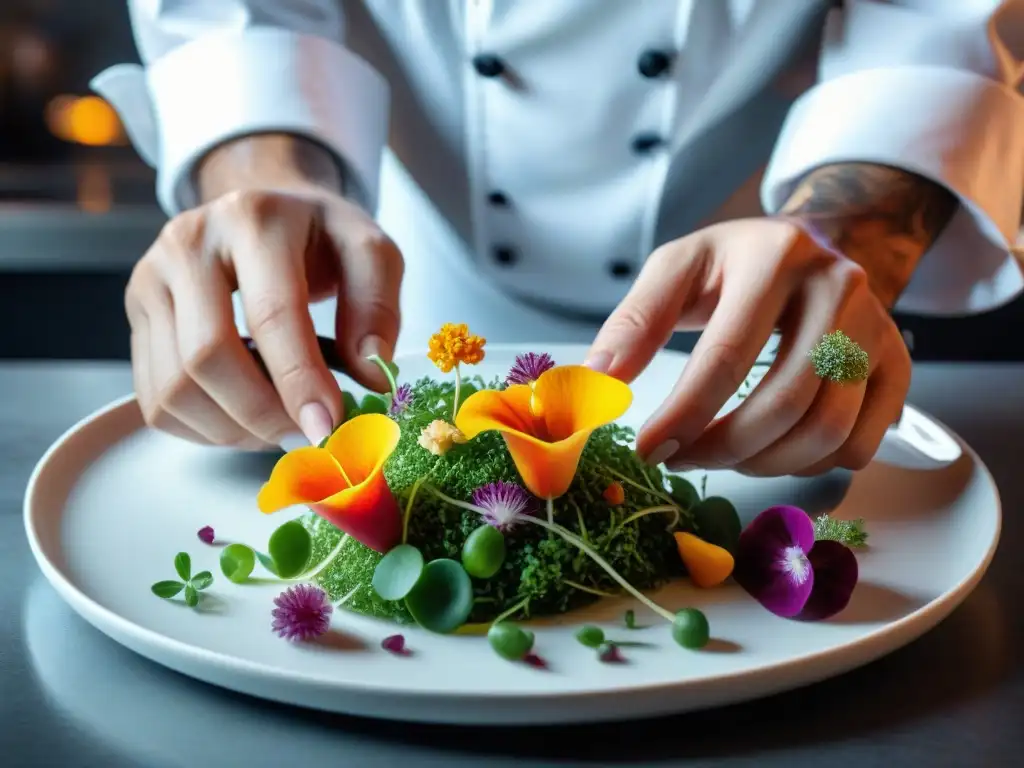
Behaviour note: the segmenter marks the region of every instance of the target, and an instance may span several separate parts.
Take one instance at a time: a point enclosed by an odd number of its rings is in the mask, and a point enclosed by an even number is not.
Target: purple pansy
[[[395,391],[390,407],[390,413],[393,417],[399,415],[409,408],[412,402],[413,396],[413,392],[412,387],[408,384],[401,384]]]
[[[329,628],[333,607],[323,589],[307,584],[300,584],[283,591],[274,601],[276,608],[272,611],[273,621],[272,628],[280,637],[294,641],[303,641],[312,639],[325,633]]]
[[[512,385],[517,384],[528,384],[538,379],[542,373],[556,366],[553,360],[546,352],[540,354],[529,352],[517,356],[506,378],[506,384]]]
[[[781,505],[771,507],[759,514],[742,532],[737,547],[733,577],[746,591],[767,609],[778,616],[806,620],[819,620],[831,617],[846,608],[858,579],[858,563],[852,551],[840,542],[825,540],[815,542],[814,523],[805,511],[795,506]]]
[[[515,526],[517,516],[533,513],[534,499],[521,487],[513,483],[498,481],[480,487],[473,492],[472,504],[481,509],[483,517],[487,523],[504,532]]]

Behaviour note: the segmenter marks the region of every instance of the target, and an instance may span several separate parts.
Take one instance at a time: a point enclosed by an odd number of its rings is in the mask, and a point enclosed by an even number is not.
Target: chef
[[[1024,177],[1024,0],[147,0],[129,0],[142,65],[118,65],[97,76],[93,86],[116,107],[139,154],[158,170],[157,197],[171,220],[133,272],[126,294],[136,392],[148,424],[196,442],[260,449],[301,435],[316,443],[341,417],[340,391],[317,349],[315,332],[333,336],[356,381],[380,389],[384,383],[365,356],[419,347],[442,322],[465,322],[490,341],[583,342],[591,346],[587,364],[628,381],[638,376],[677,329],[703,330],[688,363],[637,437],[640,455],[671,468],[710,467],[768,476],[863,468],[900,412],[910,381],[910,360],[890,310],[953,315],[986,311],[1016,297],[1023,280],[1009,249],[1020,226]],[[840,331],[869,362],[854,381],[832,381],[811,363],[809,353],[832,331]],[[716,419],[771,337],[780,339],[772,370],[740,407]],[[250,332],[262,351],[273,382],[265,380],[238,336]]]

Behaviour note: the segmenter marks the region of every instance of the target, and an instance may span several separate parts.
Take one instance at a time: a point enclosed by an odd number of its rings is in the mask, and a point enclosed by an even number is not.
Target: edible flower
[[[457,443],[462,443],[466,441],[465,437],[456,427],[445,421],[437,419],[433,421],[423,429],[418,439],[418,444],[435,455],[440,456],[445,454]]]
[[[724,582],[734,571],[734,559],[728,550],[703,540],[689,532],[674,532],[674,536],[680,556],[694,585],[703,588],[711,588]]]
[[[534,501],[526,491],[516,484],[501,481],[478,487],[473,493],[472,502],[480,511],[481,515],[488,524],[504,532],[515,526],[518,517],[525,514],[531,514]]]
[[[530,352],[515,356],[514,363],[506,377],[506,384],[510,385],[521,384],[529,384],[535,381],[545,372],[556,366],[550,354],[544,353],[539,354]]]
[[[484,348],[487,339],[471,334],[466,324],[445,323],[440,330],[429,339],[428,358],[444,373],[455,371],[455,389],[452,410],[453,421],[458,412],[461,386],[461,364],[476,364],[482,361],[485,355]]]
[[[197,530],[197,536],[204,544],[213,544],[215,540],[215,531],[211,526],[207,525]]]
[[[628,385],[610,376],[583,366],[557,366],[541,374],[533,385],[513,385],[501,391],[481,390],[469,396],[456,418],[456,425],[468,440],[483,432],[496,431],[501,433],[526,487],[536,496],[549,500],[562,496],[572,484],[584,446],[594,430],[619,418],[631,405],[632,395]]]
[[[398,445],[401,430],[396,422],[384,414],[366,413],[357,416],[342,424],[321,448],[311,446],[294,449],[279,459],[257,497],[259,509],[267,514],[295,505],[304,504],[332,524],[373,550],[384,553],[400,541],[402,524],[400,509],[384,477],[383,466]]]
[[[734,578],[747,592],[771,612],[781,617],[805,620],[819,620],[831,617],[847,606],[858,579],[858,563],[852,551],[840,542],[828,540],[815,541],[814,523],[804,510],[794,506],[781,505],[771,507],[759,514],[742,532],[738,542]]]
[[[605,489],[602,495],[606,502],[611,506],[618,506],[623,504],[625,500],[625,493],[622,484],[616,481],[612,481]]]
[[[329,628],[333,607],[323,589],[307,584],[301,584],[289,588],[280,594],[274,601],[272,630],[281,637],[291,641],[307,641],[324,634]]]
[[[412,404],[413,392],[411,385],[407,384],[403,384],[398,386],[392,398],[389,410],[390,415],[397,416],[405,412]]]

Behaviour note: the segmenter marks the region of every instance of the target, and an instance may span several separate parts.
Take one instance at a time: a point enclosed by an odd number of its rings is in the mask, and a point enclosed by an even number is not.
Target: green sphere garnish
[[[451,559],[441,558],[429,562],[423,570],[422,576],[405,599],[406,606],[411,616],[418,624],[429,631],[443,634],[450,633],[465,623],[471,613],[474,602],[473,586],[470,578],[459,562]]]
[[[464,567],[470,576],[482,579],[489,579],[499,571],[505,559],[506,553],[506,548],[504,536],[499,530],[487,523],[479,527],[468,536],[463,546],[461,559]]]
[[[274,571],[280,578],[287,579],[293,578],[304,572],[312,552],[312,541],[309,531],[297,520],[292,520],[282,525],[273,532],[268,543],[268,553],[274,565]]]
[[[488,640],[493,650],[500,656],[511,661],[521,660],[531,651],[535,639],[533,633],[523,629],[511,622],[502,621],[492,625],[488,632]]]
[[[823,379],[842,384],[867,380],[869,369],[869,357],[864,349],[839,329],[823,336],[810,353],[810,358],[814,366],[816,375]]]
[[[578,641],[585,646],[592,648],[597,648],[604,643],[605,637],[603,630],[597,626],[589,625],[585,625],[576,632],[575,636]]]
[[[636,624],[635,613],[631,608],[625,612],[624,619],[625,626],[629,629],[636,629],[638,628]]]
[[[237,584],[246,583],[255,566],[256,559],[254,551],[245,544],[233,543],[223,549],[220,556],[220,566],[223,574],[232,582]]]
[[[406,544],[401,544],[388,551],[376,566],[371,583],[377,594],[385,600],[394,601],[405,599],[421,579],[424,569],[424,559],[421,553],[416,547]]]
[[[676,643],[685,648],[694,649],[702,648],[709,642],[710,636],[709,624],[706,617],[700,610],[693,608],[686,608],[677,612],[672,627],[672,636]]]

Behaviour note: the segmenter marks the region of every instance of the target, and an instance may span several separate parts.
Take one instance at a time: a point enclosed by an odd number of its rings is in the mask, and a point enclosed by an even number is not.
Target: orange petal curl
[[[379,552],[386,552],[401,540],[401,511],[384,477],[383,466],[397,446],[400,436],[400,427],[386,415],[369,413],[360,415],[344,423],[330,438],[323,448],[303,447],[289,452],[278,461],[258,495],[257,502],[261,512],[271,513],[287,507],[302,504],[309,506],[314,512],[368,547]]]
[[[689,574],[691,580],[697,587],[708,588],[719,585],[731,575],[734,567],[734,559],[729,551],[705,541],[690,533],[677,531],[674,535],[680,556]]]
[[[471,395],[461,407],[456,419],[456,426],[469,440],[485,431],[497,431],[501,433],[525,485],[536,496],[546,499],[560,497],[568,490],[575,475],[583,449],[592,432],[622,416],[631,405],[632,395],[628,385],[612,377],[583,366],[559,366],[546,371],[531,385],[513,385],[502,391],[482,390]]]

